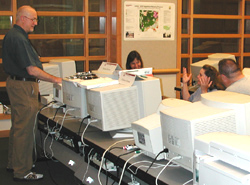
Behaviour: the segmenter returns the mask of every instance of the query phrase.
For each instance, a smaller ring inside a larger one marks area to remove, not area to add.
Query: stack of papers
[[[106,77],[102,78],[103,77],[95,79],[88,80],[76,79],[72,79],[68,80],[67,78],[67,80],[72,82],[77,87],[79,87],[89,89],[101,87],[117,84],[119,83],[118,80],[114,80],[110,78]]]

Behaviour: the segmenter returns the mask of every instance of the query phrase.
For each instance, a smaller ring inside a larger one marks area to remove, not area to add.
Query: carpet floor
[[[35,167],[33,171],[37,173],[41,173],[45,176],[42,180],[30,182],[17,182],[13,180],[13,173],[9,172],[6,171],[7,162],[8,148],[8,138],[0,138],[0,185],[27,185],[25,184],[33,185],[31,184],[38,185],[79,185],[82,183],[75,177],[74,176],[74,172],[62,164],[62,163],[50,160],[44,160],[40,159],[35,163]]]

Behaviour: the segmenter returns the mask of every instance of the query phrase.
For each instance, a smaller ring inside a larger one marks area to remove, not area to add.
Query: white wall
[[[167,75],[154,75],[155,77],[160,78],[161,83],[162,95],[168,97],[172,98],[176,98],[176,91],[174,89],[176,85],[176,75],[174,74],[171,74]]]

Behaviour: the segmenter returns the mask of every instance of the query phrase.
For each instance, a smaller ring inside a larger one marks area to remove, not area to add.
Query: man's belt
[[[12,76],[11,74],[10,78],[14,80],[25,81],[39,82],[40,82],[40,80],[36,78],[22,78],[24,77]]]

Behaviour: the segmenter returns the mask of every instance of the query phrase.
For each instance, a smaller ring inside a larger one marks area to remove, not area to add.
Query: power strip
[[[129,182],[128,185],[140,185],[140,183],[136,181],[132,181],[134,182]]]
[[[105,165],[103,162],[102,167],[103,169],[107,171],[117,171],[117,169],[113,162],[110,161],[106,159],[105,161],[105,159],[103,160],[107,163]],[[101,162],[101,157],[99,156],[98,155],[96,152],[92,158],[92,162],[99,166],[100,166]]]
[[[73,139],[63,139],[63,142],[69,146],[72,147],[74,147]]]

